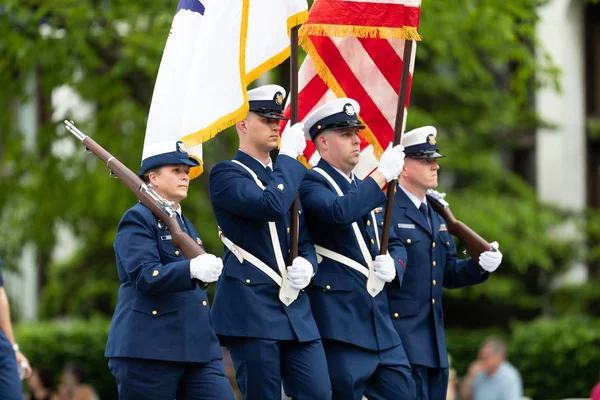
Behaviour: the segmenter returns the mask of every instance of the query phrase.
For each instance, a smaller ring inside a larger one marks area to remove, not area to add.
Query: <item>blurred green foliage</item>
[[[15,334],[19,339],[20,346],[34,368],[48,368],[55,374],[56,387],[52,389],[57,390],[63,368],[69,363],[73,363],[80,367],[83,373],[85,381],[96,389],[101,399],[117,399],[116,383],[107,366],[107,360],[104,356],[104,351],[109,330],[110,322],[104,318],[93,318],[88,320],[58,321],[15,326]]]
[[[592,387],[600,380],[600,320],[587,317],[567,317],[555,320],[540,320],[530,323],[515,326],[509,348],[509,359],[520,371],[525,385],[525,395],[535,399],[561,399],[571,397],[579,397],[586,398],[590,395]]]

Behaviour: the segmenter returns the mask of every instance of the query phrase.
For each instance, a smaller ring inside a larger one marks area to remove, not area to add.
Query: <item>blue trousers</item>
[[[445,399],[447,391],[449,372],[448,368],[432,368],[414,364],[412,364],[412,375],[416,385],[417,400],[432,400]]]
[[[22,384],[18,374],[18,369],[15,356],[15,353],[10,343],[4,334],[0,330],[0,397],[4,400],[23,400]]]
[[[110,358],[108,364],[111,372],[116,380],[120,400],[171,400],[175,399],[198,400],[235,400],[233,392],[225,373],[221,359],[205,363],[198,363],[176,362],[130,358]]]
[[[282,382],[287,395],[295,400],[331,400],[331,389],[325,356],[321,340],[307,342],[289,341],[281,341],[255,338],[227,337],[224,342],[230,352],[236,372],[236,380],[245,400],[281,400],[281,388]]]
[[[415,385],[411,375],[411,368],[402,345],[380,351],[369,350],[346,343],[333,340],[323,340],[333,391],[333,400],[361,400],[363,395],[370,400],[415,400]]]

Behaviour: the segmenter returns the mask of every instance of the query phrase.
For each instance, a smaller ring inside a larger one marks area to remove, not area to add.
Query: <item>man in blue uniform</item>
[[[19,347],[14,338],[11,324],[9,302],[5,291],[1,267],[0,270],[0,390],[1,398],[7,400],[23,400],[22,386],[19,374],[21,369],[22,378],[28,378],[31,374],[32,370],[26,357],[20,352]],[[3,262],[0,257],[0,268]]]
[[[436,140],[437,133],[434,127],[429,126],[416,129],[404,134],[402,140],[406,155],[405,165],[399,177],[392,216],[392,225],[395,232],[405,245],[408,256],[402,289],[391,284],[387,289],[392,320],[404,344],[410,361],[419,399],[436,400],[445,398],[448,380],[448,364],[444,333],[442,302],[442,288],[458,288],[486,281],[489,276],[501,263],[502,257],[496,242],[492,243],[493,250],[482,253],[477,263],[473,259],[458,260],[456,249],[452,236],[448,232],[444,219],[434,211],[426,201],[426,190],[437,187],[438,158],[443,157],[438,151]]]
[[[295,399],[331,399],[331,390],[324,352],[317,327],[311,312],[309,299],[304,291],[317,269],[316,254],[304,225],[304,216],[300,204],[299,225],[298,257],[290,260],[290,208],[307,169],[297,159],[306,146],[301,124],[296,124],[283,133],[276,163],[272,162],[269,155],[277,146],[285,92],[281,86],[267,85],[248,91],[250,111],[244,120],[236,124],[239,141],[239,149],[233,160],[220,162],[212,168],[209,179],[211,201],[226,249],[224,256],[224,272],[217,285],[212,313],[216,331],[221,341],[230,351],[236,371],[236,380],[245,400],[280,400],[282,380],[287,394]]]
[[[378,168],[364,182],[357,179],[351,172],[358,162],[360,150],[359,129],[365,128],[358,120],[359,104],[351,99],[341,97],[313,111],[305,120],[305,130],[317,147],[321,160],[306,176],[300,188],[300,194],[306,215],[310,235],[321,259],[310,293],[313,312],[323,339],[333,391],[333,398],[341,400],[360,400],[363,395],[370,399],[413,399],[415,391],[409,363],[399,336],[391,322],[384,286],[388,281],[401,285],[406,253],[401,243],[392,235],[389,241],[389,254],[379,255],[379,239],[374,211],[387,199],[381,189],[401,171],[404,157],[402,146],[390,147],[383,154]]]
[[[196,399],[210,400],[235,399],[221,360],[221,349],[213,328],[206,292],[198,287],[196,279],[207,283],[217,281],[222,269],[222,260],[207,252],[190,260],[185,259],[181,250],[173,246],[169,229],[147,207],[139,203],[125,212],[119,224],[114,244],[119,278],[121,282],[116,309],[112,321],[105,356],[110,358],[108,367],[116,379],[120,400],[151,400]],[[187,233],[201,246],[201,241],[195,227],[182,213],[180,203],[187,195],[189,184],[189,168],[200,163],[189,157],[181,142],[159,142],[148,148],[139,174],[162,197],[173,202],[182,231]]]

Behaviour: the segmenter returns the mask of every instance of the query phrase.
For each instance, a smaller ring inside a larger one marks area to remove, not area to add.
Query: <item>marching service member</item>
[[[287,395],[295,399],[331,399],[331,389],[325,356],[316,323],[312,314],[308,296],[304,291],[317,269],[315,249],[307,234],[300,204],[298,257],[290,260],[290,208],[307,169],[298,160],[306,145],[301,123],[290,127],[282,134],[279,154],[274,164],[270,158],[270,151],[277,148],[285,92],[281,86],[267,85],[248,91],[249,112],[244,120],[236,124],[239,141],[239,149],[233,160],[220,162],[212,168],[209,179],[210,198],[226,249],[224,257],[224,273],[217,285],[212,313],[220,340],[229,349],[235,366],[237,383],[246,400],[280,399],[282,380]]]
[[[321,159],[305,178],[299,190],[310,235],[322,260],[310,291],[313,312],[323,340],[333,391],[333,398],[343,400],[367,398],[386,399],[413,399],[415,390],[409,363],[399,336],[391,322],[384,285],[389,282],[393,285],[401,285],[406,253],[402,244],[392,234],[389,241],[389,254],[379,255],[379,240],[374,212],[387,198],[381,189],[399,174],[403,167],[404,155],[402,146],[389,146],[382,156],[378,168],[364,182],[357,179],[352,172],[359,159],[360,147],[359,130],[365,127],[358,121],[359,105],[353,99],[341,98],[320,107],[307,116],[304,122],[307,135],[315,144]]]
[[[502,261],[502,255],[496,242],[492,243],[493,250],[483,252],[478,260],[469,259],[459,260],[453,238],[449,233],[444,219],[431,208],[426,199],[426,190],[438,187],[438,158],[443,157],[438,151],[436,139],[437,131],[432,125],[406,132],[402,138],[406,156],[404,166],[399,176],[392,216],[392,225],[395,232],[405,245],[407,253],[407,261],[402,288],[392,285],[388,286],[387,291],[393,323],[405,346],[416,385],[417,399],[428,400],[445,399],[448,381],[448,363],[444,332],[442,301],[442,288],[459,288],[487,281],[490,273],[496,270]]]
[[[119,224],[114,244],[119,278],[121,282],[116,309],[112,321],[105,356],[109,358],[109,369],[116,379],[120,400],[161,400],[186,399],[211,400],[234,399],[234,394],[224,371],[219,343],[213,329],[206,292],[198,287],[196,279],[207,283],[216,281],[221,273],[222,261],[214,255],[206,253],[190,260],[185,259],[181,250],[174,247],[169,230],[145,205],[139,203],[125,212]],[[182,213],[180,202],[187,197],[189,182],[188,174],[191,167],[200,165],[185,150],[182,142],[161,142],[148,149],[139,174],[161,197],[173,202],[180,227],[201,245],[199,234],[193,225]]]

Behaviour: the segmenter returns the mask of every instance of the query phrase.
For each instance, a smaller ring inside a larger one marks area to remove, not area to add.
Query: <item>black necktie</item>
[[[431,230],[431,225],[428,213],[427,205],[425,203],[421,203],[419,210],[427,222],[428,226],[429,226],[429,230]]]
[[[266,166],[265,169],[267,173],[267,175],[270,179],[271,174],[273,171],[271,167],[270,166]]]
[[[178,222],[183,232],[188,233],[186,225],[182,218],[182,217],[178,212],[177,214]]]
[[[356,188],[357,186],[356,182],[353,178],[351,181],[351,186],[352,188]]]

